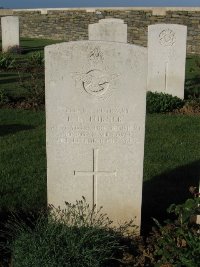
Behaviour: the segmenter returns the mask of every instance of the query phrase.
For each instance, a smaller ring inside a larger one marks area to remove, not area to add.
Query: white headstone
[[[136,217],[135,223],[140,226],[142,191],[145,122],[147,63],[147,52],[145,48],[129,44],[94,41],[81,41],[53,45],[45,47],[46,81],[46,109],[47,131],[47,151],[48,203],[63,207],[65,201],[73,203],[84,196],[91,205],[103,206],[103,210],[115,223],[124,221]]]
[[[99,21],[100,22],[94,24],[90,24],[88,28],[89,40],[93,40],[108,41],[118,42],[127,43],[127,24],[124,24],[124,21],[120,19],[110,18],[106,19],[103,19]]]
[[[4,52],[8,52],[19,48],[19,17],[15,16],[7,16],[1,18],[1,22],[2,38],[2,51]]]
[[[148,28],[148,81],[147,90],[154,92],[161,92],[173,95],[183,99],[184,95],[185,69],[186,53],[187,27],[182,25],[170,24],[157,24],[155,25],[150,25]]]

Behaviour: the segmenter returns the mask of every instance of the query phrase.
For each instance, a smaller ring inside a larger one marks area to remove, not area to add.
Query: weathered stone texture
[[[90,40],[99,40],[110,41],[127,43],[127,24],[124,24],[124,21],[120,19],[112,18],[110,19],[105,19],[99,20],[99,22],[94,24],[90,24],[88,29],[89,39]]]
[[[200,10],[195,11],[195,9],[191,11],[182,9],[178,10],[166,10],[166,12],[153,12],[152,8],[142,10],[138,10],[129,8],[115,9],[101,8],[103,9],[95,9],[89,13],[87,9],[47,10],[47,14],[40,14],[45,12],[40,11],[14,10],[12,14],[20,17],[20,22],[21,36],[24,37],[43,38],[63,40],[67,41],[80,40],[88,40],[88,25],[91,24],[96,23],[101,19],[112,17],[122,19],[128,26],[128,42],[144,46],[147,46],[147,29],[148,25],[159,23],[168,23],[184,25],[188,27],[188,32],[187,53],[193,53],[200,54]],[[3,16],[1,12],[0,16]]]
[[[4,52],[8,52],[14,49],[18,49],[19,47],[19,18],[16,16],[5,16],[1,18],[1,22],[2,38],[2,51]]]
[[[147,67],[147,49],[142,47],[123,43],[99,41],[79,41],[53,45],[45,47],[46,83],[47,151],[47,166],[48,203],[64,208],[64,201],[74,203],[83,196],[91,206],[96,205],[98,210],[103,205],[103,210],[116,225],[134,218],[134,223],[140,227],[142,192],[145,123],[146,91]]]
[[[148,74],[147,85],[148,91],[157,92],[167,93],[180,98],[184,98],[185,69],[186,49],[187,31],[187,27],[182,25],[172,24],[157,24],[148,26]]]

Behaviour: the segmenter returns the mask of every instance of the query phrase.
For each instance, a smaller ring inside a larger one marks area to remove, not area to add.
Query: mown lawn
[[[171,203],[181,203],[192,196],[189,192],[189,187],[194,186],[198,187],[200,179],[200,116],[175,115],[161,114],[155,114],[153,115],[147,115],[146,126],[144,169],[143,199],[142,216],[143,225],[148,226],[152,225],[152,218],[156,218],[160,220],[166,219],[169,215],[165,212]]]
[[[19,64],[30,57],[34,52],[40,52],[43,56],[45,46],[61,42],[63,42],[58,40],[37,39],[25,38],[21,38],[20,41],[21,49],[22,53],[18,55],[14,55],[17,63]],[[200,56],[196,55],[188,55],[186,62],[186,72],[185,87],[186,89],[185,96],[188,97],[190,90],[194,90],[200,92],[200,79],[199,75],[200,71]],[[25,91],[19,84],[19,73],[17,70],[11,71],[0,71],[0,93],[2,90],[7,93],[12,97],[16,98],[17,97],[23,96],[27,93]],[[0,41],[0,52],[1,50],[1,39]],[[26,74],[28,80],[30,76]],[[21,75],[25,75],[22,72]]]
[[[195,161],[200,159],[200,116],[173,115],[161,114],[156,114],[152,115],[148,114],[146,122],[146,131],[145,150],[144,173],[144,180],[146,181],[152,179],[153,176],[156,176],[166,171],[170,171],[185,165],[191,164]]]
[[[21,209],[25,210],[30,209],[38,209],[46,204],[46,167],[45,144],[45,119],[44,112],[38,112],[18,110],[5,110],[1,109],[0,112],[0,185],[0,210],[6,211],[7,210],[16,210]]]
[[[200,66],[200,55],[188,55],[186,61],[186,79],[191,79],[197,77],[195,76],[199,76]]]
[[[171,203],[179,203],[189,196],[188,189],[190,185],[197,185],[200,177],[200,116],[172,115],[154,114],[156,115],[147,115],[146,127],[144,173],[143,208],[143,216],[146,222],[154,215],[159,218],[163,217],[167,206]],[[38,209],[46,205],[46,169],[45,134],[45,115],[43,111],[39,112],[20,110],[11,110],[0,109],[0,159],[0,210],[4,211],[9,209],[16,210],[21,209],[25,210]]]
[[[189,95],[195,96],[199,96],[200,94],[200,56],[198,55],[191,55],[187,57],[186,61],[186,65],[185,82],[185,98],[188,98]]]
[[[20,69],[8,70],[2,71],[0,68],[0,93],[2,92],[7,94],[12,97],[17,98],[21,97],[25,95],[26,95],[26,90],[20,86],[19,79],[20,76],[25,76],[28,80],[30,76],[30,74],[25,74],[20,71]],[[21,38],[20,40],[21,50],[21,54],[12,54],[12,56],[15,60],[15,64],[19,65],[30,58],[33,53],[35,53],[40,52],[43,56],[44,54],[44,48],[45,46],[57,43],[62,41],[39,39]],[[1,39],[0,41],[0,52],[1,50]]]
[[[20,38],[20,46],[22,51],[22,55],[27,56],[27,54],[31,53],[35,51],[43,51],[45,46],[47,45],[51,45],[52,44],[61,42],[62,41],[55,40],[43,39],[25,38]],[[1,43],[2,43],[0,38],[0,51],[2,47]],[[20,56],[21,58],[21,55]]]

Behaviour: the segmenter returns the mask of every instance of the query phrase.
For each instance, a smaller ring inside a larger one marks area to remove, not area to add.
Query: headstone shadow
[[[142,231],[144,234],[149,232],[155,223],[154,223],[152,218],[156,218],[160,222],[162,222],[168,218],[170,218],[170,214],[168,214],[166,210],[172,203],[179,204],[185,202],[186,199],[193,197],[189,191],[189,186],[194,186],[198,188],[199,184],[200,176],[200,160],[191,163],[180,167],[170,171],[162,173],[154,177],[150,180],[144,182],[143,187],[143,193],[142,216]]]
[[[2,81],[1,79],[1,78],[10,77],[11,77],[11,78],[16,76],[17,78],[18,76],[17,72],[16,74],[12,73],[1,73],[0,71],[0,81],[1,81],[4,83],[3,79]]]
[[[12,124],[10,125],[0,125],[0,136],[4,136],[9,134],[13,134],[20,131],[29,130],[36,128],[31,125],[26,125],[16,124]]]
[[[26,54],[32,52],[40,51],[44,49],[44,46],[31,47],[29,46],[21,46],[21,54]]]
[[[3,85],[5,84],[17,82],[19,81],[19,78],[15,76],[11,77],[7,79],[3,79],[1,80],[0,78],[0,84],[4,84]]]

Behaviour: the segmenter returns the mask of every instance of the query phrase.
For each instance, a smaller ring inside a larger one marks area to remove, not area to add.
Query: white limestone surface
[[[118,42],[127,43],[127,24],[124,24],[124,21],[120,19],[113,18],[109,18],[107,19],[103,19],[99,20],[99,22],[94,24],[90,24],[88,27],[89,40],[93,40],[108,41]]]
[[[46,123],[47,145],[47,159],[48,203],[63,207],[65,201],[73,203],[84,196],[91,205],[103,206],[103,210],[116,224],[136,217],[135,222],[140,227],[142,192],[145,121],[147,64],[147,56],[146,49],[138,46],[120,43],[92,41],[78,41],[47,46],[45,50],[46,92]]]
[[[7,16],[1,18],[1,22],[2,40],[2,51],[4,52],[8,52],[19,48],[19,42],[20,44],[19,37],[19,17],[15,16]]]
[[[173,95],[183,99],[184,97],[185,68],[186,54],[187,28],[186,26],[173,24],[157,24],[148,26],[148,79],[147,90],[154,92],[161,92]]]

